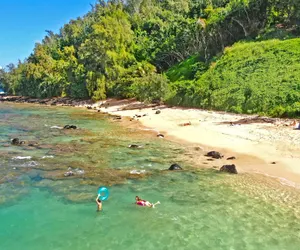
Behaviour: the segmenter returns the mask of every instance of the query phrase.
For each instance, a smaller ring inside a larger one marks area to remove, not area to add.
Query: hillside
[[[198,80],[190,83],[194,89],[194,93],[189,98],[191,106],[195,106],[212,109],[229,111],[239,113],[251,113],[265,114],[273,116],[286,116],[291,117],[300,115],[300,38],[282,41],[278,40],[271,40],[260,42],[250,42],[238,43],[231,47],[226,48],[223,55],[215,62],[211,63],[209,70],[202,74]],[[175,72],[183,72],[182,77],[178,76],[179,79],[188,74],[181,69]],[[185,66],[190,61],[188,60],[180,64]],[[185,67],[186,70],[191,67]]]
[[[0,69],[0,81],[9,94],[43,98],[54,97],[89,98],[95,101],[111,97],[123,98],[134,97],[143,101],[165,101],[172,104],[202,107],[244,113],[264,113],[274,115],[297,116],[297,93],[299,77],[296,72],[298,68],[299,44],[297,39],[300,35],[300,2],[288,0],[279,1],[233,0],[204,1],[190,0],[126,0],[111,0],[107,1],[99,0],[86,15],[73,20],[63,26],[57,34],[48,30],[42,42],[36,44],[32,53],[22,62],[17,65],[10,64],[6,69]],[[271,40],[277,37],[283,41]]]

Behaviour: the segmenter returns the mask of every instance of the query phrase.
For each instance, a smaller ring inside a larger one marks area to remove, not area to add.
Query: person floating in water
[[[143,200],[138,196],[135,197],[136,201],[135,204],[141,206],[146,206],[151,208],[155,208],[155,205],[161,204],[160,203],[159,201],[155,203],[150,203],[149,201]]]
[[[101,211],[102,209],[102,202],[100,198],[100,194],[99,193],[96,199],[97,207],[97,211]]]

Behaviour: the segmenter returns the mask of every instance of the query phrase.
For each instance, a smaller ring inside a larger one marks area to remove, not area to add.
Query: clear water
[[[300,249],[300,199],[298,190],[282,185],[275,180],[263,176],[246,174],[234,176],[220,174],[212,169],[205,169],[189,160],[187,149],[181,145],[158,139],[152,134],[121,126],[106,116],[78,109],[5,104],[1,103],[0,111],[0,249],[16,250],[23,249],[73,249],[238,249]],[[108,200],[103,202],[103,212],[96,212],[95,195],[99,185],[109,185],[110,195]],[[155,208],[136,207],[133,203],[136,194],[152,202],[161,201]],[[37,141],[40,147],[10,146],[9,140],[15,137],[28,141]],[[188,170],[181,172],[172,172],[162,171],[174,162],[178,162]],[[76,124],[80,129],[72,131],[50,129],[51,125],[62,126],[66,124]],[[69,168],[85,170],[83,175],[79,174],[69,177],[62,176]],[[145,170],[148,175],[142,176],[129,174],[133,170]],[[141,144],[144,148],[135,150],[127,147],[133,143]],[[31,159],[12,159],[18,156],[31,156]],[[53,156],[53,158],[43,158],[43,156]]]

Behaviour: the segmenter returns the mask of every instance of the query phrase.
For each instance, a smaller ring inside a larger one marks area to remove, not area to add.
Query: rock
[[[155,114],[160,114],[162,112],[160,110],[156,110]]]
[[[28,146],[30,147],[34,147],[38,146],[38,142],[28,142]]]
[[[66,125],[65,124],[64,129],[77,129],[77,126],[73,125]]]
[[[132,144],[131,144],[127,147],[132,148],[142,148],[142,145]]]
[[[120,116],[114,116],[113,119],[116,120],[121,120],[123,118]]]
[[[222,154],[216,151],[211,151],[209,152],[204,156],[206,156],[211,157],[215,159],[220,159],[224,156],[222,155],[220,155]]]
[[[162,138],[164,138],[164,135],[162,134],[157,134],[157,137]]]
[[[131,169],[130,174],[137,174],[135,175],[145,174],[146,172],[146,170],[132,170]]]
[[[19,138],[15,138],[11,139],[11,144],[14,145],[19,145],[20,143],[20,142]]]
[[[237,158],[233,156],[232,157],[228,157],[227,160],[235,160]]]
[[[197,151],[203,150],[203,148],[198,146],[197,145],[194,149]]]
[[[39,174],[35,174],[37,175],[30,176],[30,179],[35,182],[38,182],[43,180],[44,178]]]
[[[75,174],[71,171],[67,171],[69,172],[64,173],[65,178],[66,177],[73,176]]]
[[[224,172],[233,173],[231,174],[236,174],[238,173],[236,169],[236,167],[233,163],[232,165],[223,165],[220,169],[220,171]]]
[[[276,162],[271,162],[271,164],[276,164]]]
[[[172,164],[169,168],[168,170],[172,170],[170,171],[177,170],[182,170],[182,168],[177,164]]]
[[[20,145],[25,144],[25,141],[20,141],[19,138],[14,138],[12,139],[11,140],[11,144],[14,145]]]
[[[87,106],[87,110],[88,108],[89,110],[93,108],[91,106]]]

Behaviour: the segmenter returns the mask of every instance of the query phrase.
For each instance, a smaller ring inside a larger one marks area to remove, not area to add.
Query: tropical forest
[[[77,99],[90,99],[96,101],[108,98],[133,98],[146,102],[162,102],[166,104],[248,114],[257,114],[278,117],[300,117],[300,0],[112,0],[108,1],[98,0],[85,15],[69,21],[56,33],[48,29],[43,40],[36,44],[31,54],[24,60],[0,70],[0,82],[8,94],[39,98],[66,97]]]

